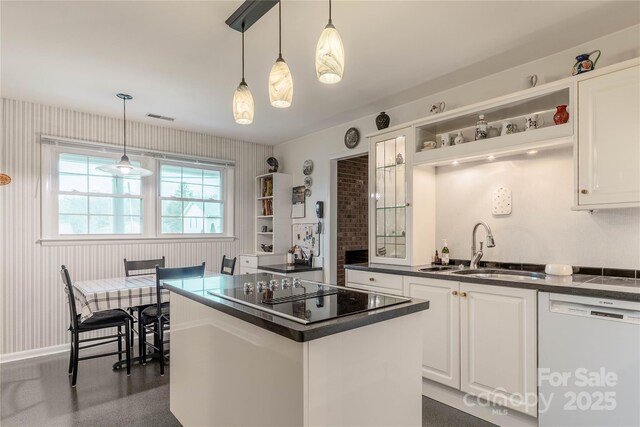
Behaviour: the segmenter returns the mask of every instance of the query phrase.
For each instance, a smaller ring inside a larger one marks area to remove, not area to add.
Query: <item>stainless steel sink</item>
[[[419,271],[427,272],[431,272],[446,271],[456,269],[459,267],[454,265],[450,265],[448,266],[434,266],[420,269]]]
[[[452,274],[472,276],[473,277],[493,279],[508,280],[518,280],[529,281],[542,280],[546,279],[546,275],[542,273],[523,271],[497,269],[472,269],[468,270],[464,270],[452,272]]]

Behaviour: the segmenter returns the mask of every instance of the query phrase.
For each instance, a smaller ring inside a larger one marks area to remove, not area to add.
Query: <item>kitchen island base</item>
[[[420,426],[422,413],[421,356],[421,312],[415,313],[303,342],[298,342],[259,327],[175,293],[171,301],[171,356],[170,409],[183,426]]]

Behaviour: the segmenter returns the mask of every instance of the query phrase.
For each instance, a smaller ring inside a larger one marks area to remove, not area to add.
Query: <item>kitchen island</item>
[[[232,426],[421,426],[421,367],[422,353],[421,330],[422,312],[428,308],[428,302],[359,291],[263,273],[253,275],[208,277],[165,282],[165,287],[171,291],[171,351],[170,410],[183,425]]]

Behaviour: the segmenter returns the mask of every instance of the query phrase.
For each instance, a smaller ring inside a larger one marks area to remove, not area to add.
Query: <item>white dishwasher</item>
[[[636,302],[580,296],[539,292],[538,308],[539,334],[538,352],[539,368],[538,373],[539,397],[538,406],[540,427],[589,426],[605,427],[640,426],[640,303]]]

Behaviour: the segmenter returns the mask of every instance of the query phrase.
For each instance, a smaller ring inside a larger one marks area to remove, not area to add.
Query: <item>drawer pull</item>
[[[460,292],[460,296],[465,297],[467,296],[467,293],[465,292]]]
[[[583,194],[587,194],[590,192],[586,189],[582,189],[581,192]]]
[[[458,292],[454,290],[453,292],[452,290],[452,295],[456,296],[457,294],[458,296]]]
[[[369,281],[373,281],[372,282],[376,280],[372,277],[371,278],[370,276]]]

